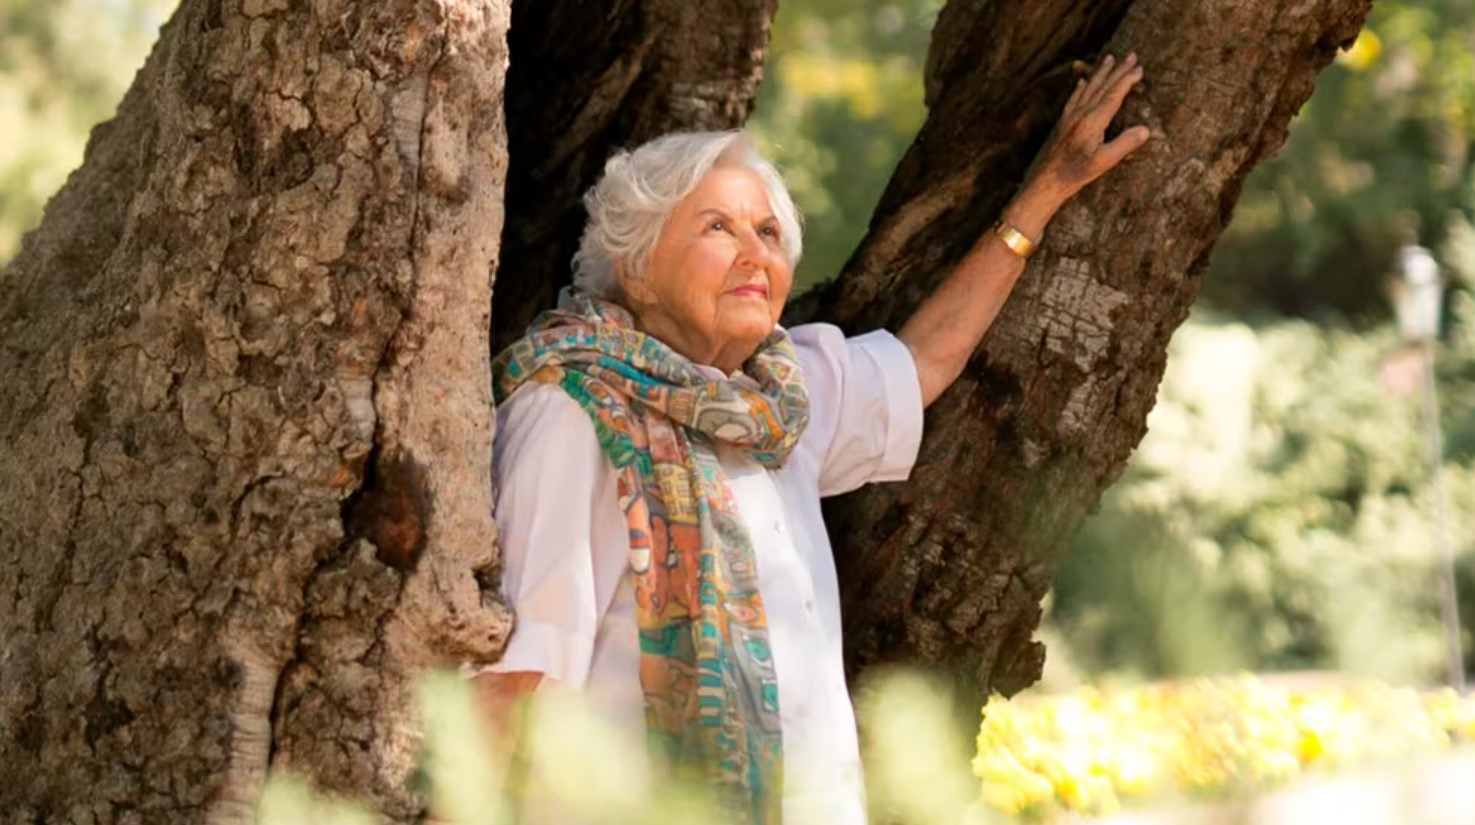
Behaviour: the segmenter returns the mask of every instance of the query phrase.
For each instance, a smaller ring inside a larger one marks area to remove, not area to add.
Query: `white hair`
[[[800,216],[781,177],[773,165],[762,157],[752,139],[742,131],[672,133],[648,142],[632,150],[620,150],[607,161],[601,179],[582,197],[589,217],[572,262],[574,286],[603,297],[617,300],[619,288],[615,272],[622,266],[636,277],[643,277],[648,258],[675,206],[692,192],[715,166],[743,168],[755,173],[767,191],[769,203],[780,230],[780,244],[791,266],[797,264],[802,251]]]

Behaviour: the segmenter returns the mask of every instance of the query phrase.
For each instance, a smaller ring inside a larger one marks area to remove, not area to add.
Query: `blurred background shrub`
[[[0,267],[15,254],[22,234],[39,223],[44,204],[80,163],[88,134],[94,125],[110,117],[156,39],[158,29],[177,4],[174,0],[0,0]]]

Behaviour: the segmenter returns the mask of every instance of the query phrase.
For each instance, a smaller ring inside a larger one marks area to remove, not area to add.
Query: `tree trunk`
[[[969,690],[1013,692],[1039,679],[1045,651],[1032,637],[1061,551],[1140,439],[1164,368],[1168,339],[1187,314],[1213,243],[1226,225],[1247,173],[1280,149],[1291,117],[1311,94],[1317,74],[1361,28],[1370,0],[1146,0],[1085,3],[1068,0],[998,0],[987,4],[951,2],[939,18],[927,68],[928,121],[896,171],[863,242],[841,278],[796,308],[795,316],[832,321],[852,330],[897,326],[985,230],[1006,202],[1071,90],[1070,61],[1108,51],[1120,57],[1135,49],[1148,70],[1144,87],[1128,100],[1121,121],[1150,125],[1154,139],[1139,153],[1064,209],[962,378],[928,411],[923,449],[910,483],[868,489],[833,503],[825,512],[841,567],[849,664],[853,672],[880,661],[920,661],[956,672]]]
[[[396,820],[414,817],[420,805],[406,787],[417,738],[408,689],[414,672],[433,663],[497,656],[511,620],[491,596],[496,556],[491,516],[488,327],[507,161],[502,110],[508,1],[185,0],[112,121],[94,131],[85,159],[0,282],[0,445],[0,636],[0,806],[8,822],[101,823],[246,822],[269,763],[305,770],[323,788],[365,796]]]

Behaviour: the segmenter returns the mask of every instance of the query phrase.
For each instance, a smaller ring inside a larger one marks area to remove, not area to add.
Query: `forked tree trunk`
[[[1360,30],[1371,0],[1108,0],[997,0],[981,4],[950,3],[939,18],[927,68],[929,117],[884,194],[868,234],[839,280],[798,307],[798,315],[832,321],[852,330],[897,325],[991,223],[1017,185],[1073,85],[1069,61],[1109,51],[1119,57],[1136,50],[1146,68],[1146,83],[1129,99],[1121,120],[1150,126],[1154,139],[1121,168],[1088,189],[1056,217],[1047,238],[962,378],[929,411],[921,456],[909,484],[867,488],[826,508],[840,566],[849,664],[854,672],[881,661],[920,661],[957,674],[968,690],[1013,692],[1039,679],[1045,651],[1032,637],[1061,552],[1142,437],[1165,364],[1168,339],[1186,317],[1214,242],[1225,228],[1247,173],[1282,147],[1289,121],[1313,91],[1316,75]]]
[[[0,810],[6,823],[246,822],[268,764],[298,767],[326,788],[368,797],[394,819],[412,818],[420,806],[406,786],[418,741],[407,688],[427,664],[499,655],[511,618],[491,597],[497,559],[491,518],[488,323],[507,161],[502,111],[508,1],[185,0],[112,121],[94,132],[86,158],[0,281],[0,544]]]
[[[507,93],[510,141],[501,122],[508,0],[186,0],[112,122],[95,132],[86,158],[0,282],[0,630],[0,810],[19,822],[241,822],[268,764],[293,765],[329,789],[366,797],[396,821],[416,817],[421,803],[403,787],[417,739],[406,687],[421,666],[498,655],[511,621],[494,597],[497,558],[490,512],[488,363],[491,272],[505,243],[495,334],[512,337],[564,279],[580,222],[577,200],[610,149],[672,129],[732,126],[745,118],[758,79],[773,1],[519,4]],[[1030,640],[1057,552],[1139,439],[1170,336],[1193,297],[1196,277],[1250,167],[1272,154],[1333,48],[1356,33],[1368,0],[1102,0],[953,2],[942,12],[928,67],[929,122],[894,177],[867,239],[836,286],[797,310],[857,328],[896,324],[978,236],[1009,194],[1065,97],[1069,59],[1136,47],[1152,74],[1128,116],[1152,124],[1158,140],[1065,212],[967,375],[934,409],[915,481],[850,498],[830,511],[845,578],[853,664],[903,657],[951,665],[981,684],[1010,690],[1036,678],[1041,652]]]

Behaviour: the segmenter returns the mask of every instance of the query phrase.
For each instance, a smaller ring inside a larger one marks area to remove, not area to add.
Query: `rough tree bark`
[[[1186,317],[1211,248],[1226,225],[1247,173],[1280,149],[1291,118],[1313,91],[1316,75],[1360,30],[1371,0],[1108,0],[997,0],[987,3],[949,3],[939,19],[927,66],[929,118],[895,174],[873,218],[871,230],[838,280],[797,307],[796,315],[835,322],[851,330],[897,325],[991,222],[1015,188],[1071,88],[1070,60],[1136,50],[1148,71],[1145,87],[1128,101],[1122,120],[1150,125],[1155,139],[1123,167],[1085,192],[1057,217],[1045,242],[964,375],[928,412],[926,438],[910,484],[865,489],[826,508],[841,570],[849,664],[853,672],[880,661],[921,661],[957,674],[967,690],[1012,692],[1038,680],[1045,651],[1032,637],[1061,551],[1139,441],[1164,368],[1168,339]]]
[[[492,420],[487,390],[491,273],[505,242],[495,327],[512,336],[563,280],[579,227],[577,198],[609,150],[670,129],[735,125],[750,108],[774,2],[520,3],[513,15],[506,140],[501,115],[509,0],[186,0],[113,121],[95,132],[86,158],[0,283],[0,562],[0,807],[18,822],[240,822],[269,764],[294,765],[328,789],[366,797],[397,821],[415,817],[419,802],[403,788],[416,737],[406,689],[411,673],[428,664],[497,655],[511,622],[492,596],[496,573],[488,473]],[[1037,676],[1040,651],[1029,641],[1057,551],[1139,439],[1170,335],[1193,298],[1197,274],[1249,168],[1272,153],[1334,47],[1356,33],[1368,0],[1102,0],[955,0],[942,12],[928,65],[930,120],[897,172],[866,240],[838,283],[797,310],[856,329],[895,324],[980,233],[1016,181],[1063,99],[1069,59],[1135,46],[1153,74],[1128,116],[1152,124],[1159,140],[1064,214],[967,375],[932,412],[915,482],[854,497],[830,511],[844,569],[854,664],[905,657],[960,667],[983,685],[1012,690]],[[503,180],[512,212],[502,233]]]
[[[246,822],[268,764],[301,768],[322,787],[368,798],[395,820],[415,816],[420,806],[404,785],[416,754],[409,679],[427,664],[498,655],[511,621],[492,597],[496,562],[489,476],[492,429],[487,329],[507,158],[502,110],[509,0],[313,0],[185,0],[112,121],[94,132],[85,159],[0,282],[0,562],[0,809],[6,822],[92,823]]]

